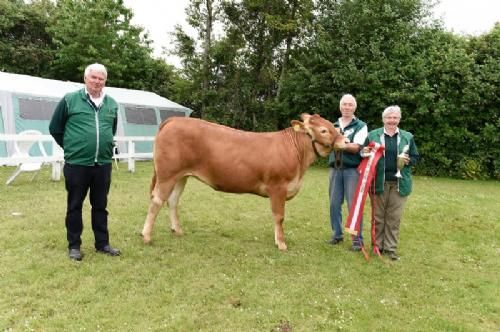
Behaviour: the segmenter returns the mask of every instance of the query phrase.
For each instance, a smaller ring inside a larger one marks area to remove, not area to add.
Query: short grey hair
[[[390,106],[385,109],[384,110],[382,114],[382,118],[384,118],[390,113],[397,113],[401,119],[401,111],[400,107],[396,105],[391,105],[393,106]]]
[[[105,78],[107,78],[107,71],[105,66],[101,64],[97,63],[93,63],[95,64],[88,65],[85,70],[84,75],[84,77],[87,77],[90,73],[92,71],[99,72],[104,74]]]
[[[341,106],[345,99],[352,98],[352,99],[354,103],[354,108],[357,108],[357,104],[356,99],[353,95],[349,94],[344,94],[340,100],[339,105],[340,106]]]

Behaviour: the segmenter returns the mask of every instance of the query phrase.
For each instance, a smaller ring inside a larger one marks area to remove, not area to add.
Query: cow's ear
[[[292,120],[291,123],[292,126],[295,131],[299,132],[304,130],[304,124],[301,122],[297,120]]]
[[[303,121],[306,122],[310,119],[311,115],[307,113],[302,113],[300,116]]]

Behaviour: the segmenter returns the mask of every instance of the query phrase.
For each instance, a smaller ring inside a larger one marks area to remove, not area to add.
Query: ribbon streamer
[[[363,215],[364,207],[368,192],[376,171],[376,166],[384,151],[384,146],[374,142],[370,142],[368,145],[371,149],[369,157],[363,159],[358,168],[358,171],[361,175],[358,181],[354,197],[346,224],[345,231],[355,236],[359,234],[361,219]]]

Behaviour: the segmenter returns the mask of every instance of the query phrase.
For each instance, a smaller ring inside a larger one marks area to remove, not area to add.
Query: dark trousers
[[[66,225],[68,245],[68,249],[80,248],[81,242],[81,235],[83,230],[82,211],[82,206],[87,194],[90,190],[89,198],[91,206],[91,222],[95,240],[95,248],[100,249],[109,244],[108,222],[107,201],[107,196],[110,188],[111,178],[111,164],[107,164],[91,166],[86,166],[72,165],[66,163],[64,166],[65,186],[68,194],[67,199]]]

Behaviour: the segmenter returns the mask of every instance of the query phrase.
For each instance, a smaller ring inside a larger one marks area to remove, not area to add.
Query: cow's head
[[[316,114],[311,115],[306,113],[301,114],[302,122],[295,120],[291,120],[292,127],[297,131],[303,131],[311,138],[315,152],[321,156],[326,157],[333,150],[339,150],[345,148],[345,137],[341,135],[338,129],[334,127],[332,123],[329,121]]]

